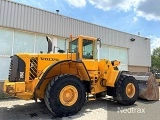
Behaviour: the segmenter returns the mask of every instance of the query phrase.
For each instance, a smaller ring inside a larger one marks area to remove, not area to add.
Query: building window
[[[33,33],[24,32],[20,31],[15,31],[14,36],[15,36],[14,39],[13,52],[14,54],[19,53],[34,53],[34,46],[35,34]]]
[[[57,47],[56,45],[57,48],[62,50],[67,51],[69,43],[69,39],[61,38],[59,37],[57,40]]]
[[[0,68],[1,66],[0,73],[0,80],[4,80],[8,78],[9,71],[10,61],[11,60],[10,57],[8,57],[0,56]]]
[[[36,34],[36,41],[35,45],[36,43],[35,48],[35,53],[40,53],[41,50],[43,53],[47,53],[48,49],[48,44],[46,38],[46,36],[38,34]]]
[[[9,69],[10,61],[11,60],[10,57],[12,54],[13,37],[13,33],[15,31],[11,29],[2,28],[0,28],[0,68],[1,66],[0,71],[0,80],[4,80],[8,78]]]
[[[0,55],[8,55],[8,56],[12,55],[12,50],[13,36],[13,30],[0,28]]]

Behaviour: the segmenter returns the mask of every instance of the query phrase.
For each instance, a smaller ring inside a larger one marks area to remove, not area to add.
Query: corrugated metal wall
[[[42,33],[65,37],[68,37],[71,33],[75,36],[80,35],[85,35],[89,36],[98,37],[102,39],[102,43],[105,44],[110,45],[127,48],[129,49],[129,64],[132,65],[150,66],[151,61],[150,58],[150,41],[145,39],[145,38],[129,34],[111,29],[93,24],[82,21],[67,17],[57,14],[46,11],[28,6],[16,3],[9,1],[0,0],[0,26],[13,28]],[[130,41],[131,38],[135,38],[135,41],[133,42]]]

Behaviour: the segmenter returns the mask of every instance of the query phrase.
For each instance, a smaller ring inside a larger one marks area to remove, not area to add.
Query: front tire
[[[81,108],[83,105],[84,104],[86,95],[85,94],[85,88],[83,83],[78,77],[71,75],[61,75],[56,77],[55,77],[48,85],[45,92],[45,101],[46,105],[51,112],[56,114],[57,117],[61,117],[73,115],[77,113]]]
[[[122,75],[118,81],[118,83],[116,85],[116,93],[115,100],[119,103],[125,105],[131,105],[135,103],[138,97],[139,93],[139,87],[137,82],[135,78],[131,76],[128,76]]]

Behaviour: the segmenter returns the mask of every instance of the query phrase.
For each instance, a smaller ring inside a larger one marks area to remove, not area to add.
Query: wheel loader
[[[149,100],[158,100],[159,94],[156,87],[148,87],[148,82],[150,80],[149,85],[156,84],[154,77],[150,74],[146,74],[133,73],[125,71],[119,71],[118,68],[120,61],[116,60],[112,61],[104,59],[100,59],[100,55],[101,39],[87,36],[81,35],[75,38],[70,37],[69,47],[66,52],[60,49],[57,52],[53,53],[52,48],[52,43],[49,37],[46,37],[48,42],[48,52],[46,53],[41,52],[38,54],[30,54],[26,53],[20,54],[16,54],[11,57],[11,60],[8,80],[5,80],[4,87],[4,92],[8,94],[25,100],[29,100],[34,99],[35,101],[39,100],[44,101],[48,109],[54,114],[59,117],[74,115],[81,109],[83,105],[86,100],[91,100],[103,97],[107,95],[112,96],[114,100],[118,103],[125,105],[131,105],[135,103],[138,97],[138,96]],[[150,96],[151,92],[154,93]]]

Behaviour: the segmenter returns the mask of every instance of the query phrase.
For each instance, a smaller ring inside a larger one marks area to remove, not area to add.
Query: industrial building
[[[0,72],[0,80],[3,81],[8,78],[8,73],[10,61],[10,56],[11,56],[17,53],[40,53],[40,51],[47,52],[47,42],[45,36],[49,36],[52,40],[54,46],[58,47],[64,50],[67,50],[68,44],[68,40],[65,39],[69,37],[70,33],[74,36],[83,35],[101,38],[102,44],[100,55],[101,60],[102,59],[117,60],[121,61],[121,65],[119,67],[120,70],[128,70],[134,72],[148,72],[151,65],[150,44],[150,40],[147,38],[119,31],[90,23],[72,18],[55,13],[43,10],[25,5],[9,1],[4,0],[0,0],[0,67],[1,65]]]

